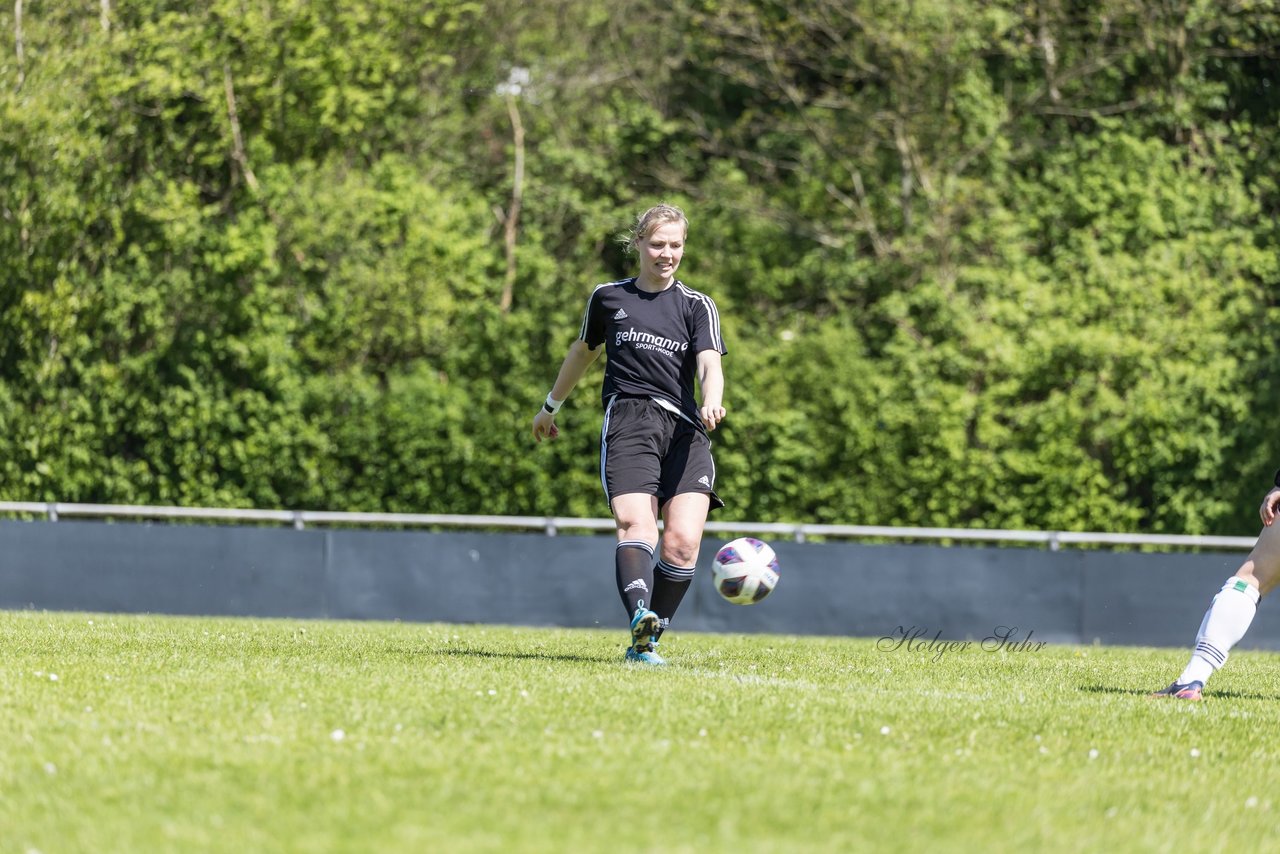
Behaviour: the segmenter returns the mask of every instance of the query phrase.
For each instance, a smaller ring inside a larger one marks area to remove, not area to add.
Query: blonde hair
[[[631,228],[622,238],[626,251],[631,252],[637,251],[639,243],[645,240],[656,230],[662,226],[671,223],[677,223],[681,224],[687,238],[688,228],[688,221],[682,209],[673,205],[663,203],[650,208],[639,216]]]

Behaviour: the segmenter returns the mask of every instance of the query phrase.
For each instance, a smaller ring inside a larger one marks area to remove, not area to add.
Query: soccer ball
[[[779,581],[779,564],[774,550],[761,540],[749,537],[742,537],[725,544],[717,553],[712,566],[714,587],[723,598],[732,604],[747,605],[758,603],[771,593]]]

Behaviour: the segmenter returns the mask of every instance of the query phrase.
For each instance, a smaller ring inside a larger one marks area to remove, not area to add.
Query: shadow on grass
[[[620,660],[620,656],[583,655],[532,651],[526,652],[507,652],[470,648],[438,648],[423,651],[429,655],[465,656],[500,659],[560,661],[595,663],[608,663]]]
[[[1110,694],[1140,696],[1144,696],[1151,693],[1158,688],[1145,689],[1121,688],[1112,686],[1094,685],[1089,686],[1080,686],[1080,690],[1089,693]]]
[[[1213,690],[1206,692],[1205,699],[1209,700],[1217,698],[1224,699],[1240,699],[1273,701],[1280,700],[1280,694],[1264,694],[1226,690]],[[1148,689],[1123,688],[1111,686],[1097,685],[1079,687],[1081,691],[1092,693],[1136,696],[1145,697],[1160,689],[1156,687]]]

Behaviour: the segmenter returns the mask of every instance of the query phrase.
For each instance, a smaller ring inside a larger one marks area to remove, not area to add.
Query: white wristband
[[[552,415],[557,413],[563,404],[563,401],[554,399],[549,393],[543,408]]]

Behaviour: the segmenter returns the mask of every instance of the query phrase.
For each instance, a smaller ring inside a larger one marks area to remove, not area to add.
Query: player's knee
[[[662,543],[662,559],[670,564],[683,567],[692,565],[696,562],[699,549],[700,539],[691,536],[686,532],[668,529],[664,535]]]
[[[656,544],[658,540],[658,529],[654,522],[645,520],[631,521],[619,520],[618,525],[619,540],[643,541]]]

